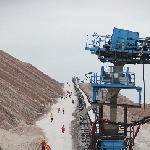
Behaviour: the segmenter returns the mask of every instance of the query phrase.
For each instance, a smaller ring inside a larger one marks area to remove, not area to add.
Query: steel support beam
[[[103,118],[103,105],[99,105],[99,119]],[[99,136],[102,136],[103,134],[103,124],[99,122]]]
[[[110,120],[116,122],[117,120],[117,106],[110,106]],[[126,64],[123,62],[114,62],[114,70],[113,71],[117,73],[118,72],[123,72],[123,66]],[[118,89],[117,88],[118,92],[117,94],[117,91],[115,96],[114,96],[110,99],[110,103],[115,104],[117,104],[117,96],[120,90]],[[108,89],[108,91],[110,90],[114,90],[112,89]],[[121,67],[116,67],[119,66]]]
[[[124,123],[127,123],[127,107],[124,107]],[[124,136],[127,136],[127,126],[124,126]]]

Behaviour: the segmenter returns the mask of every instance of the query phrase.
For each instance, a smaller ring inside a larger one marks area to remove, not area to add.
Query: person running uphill
[[[74,104],[74,100],[72,98],[72,104]]]
[[[51,117],[51,123],[53,120],[53,114],[51,112],[50,119]]]
[[[58,114],[60,111],[60,107],[58,107]]]
[[[46,143],[44,139],[41,143],[42,150],[45,150]]]
[[[65,131],[65,129],[64,124],[62,128],[61,129],[63,134]]]
[[[64,108],[62,110],[64,115]]]
[[[51,148],[48,144],[46,147],[46,150],[51,150]]]

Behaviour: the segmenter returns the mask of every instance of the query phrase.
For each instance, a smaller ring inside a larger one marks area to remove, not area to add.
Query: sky
[[[60,82],[66,82],[71,79],[72,76],[77,76],[82,79],[87,72],[92,71],[99,71],[102,65],[114,65],[108,63],[103,64],[98,59],[96,55],[92,55],[89,51],[85,51],[86,39],[86,35],[91,35],[95,32],[101,35],[111,35],[114,27],[121,29],[125,29],[137,32],[139,32],[140,37],[150,36],[150,32],[149,28],[150,24],[150,20],[149,16],[150,12],[149,6],[150,2],[149,0],[134,0],[130,1],[126,0],[122,1],[116,0],[77,0],[65,0],[61,1],[47,0],[0,0],[0,49],[20,60],[31,64],[46,74]],[[128,65],[131,71],[136,73],[136,86],[143,86],[141,65]],[[148,85],[150,83],[149,74],[149,65],[146,65],[145,69],[146,89],[146,94],[147,102],[150,101],[148,92],[150,88]],[[137,93],[135,90],[132,95],[130,91],[125,93],[133,100],[136,99]]]

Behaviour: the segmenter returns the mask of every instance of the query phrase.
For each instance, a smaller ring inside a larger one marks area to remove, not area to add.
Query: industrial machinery
[[[104,63],[109,62],[114,64],[114,66],[111,66],[107,69],[102,66],[100,74],[96,73],[92,73],[90,79],[91,85],[93,89],[93,101],[91,107],[87,108],[88,109],[83,111],[77,115],[82,115],[82,113],[86,113],[89,109],[93,108],[95,113],[95,122],[93,122],[91,133],[91,137],[90,150],[132,150],[134,143],[134,139],[139,131],[140,125],[150,121],[149,117],[146,117],[141,120],[130,123],[127,122],[127,108],[141,108],[141,92],[142,88],[135,85],[135,74],[129,71],[129,67],[125,68],[124,65],[127,64],[143,64],[143,71],[144,93],[144,109],[145,107],[145,92],[144,69],[144,64],[150,64],[150,37],[143,38],[139,38],[139,33],[121,29],[115,28],[114,27],[112,35],[101,36],[96,33],[93,34],[92,37],[93,38],[91,43],[87,42],[86,45],[85,50],[90,50],[92,54],[96,54],[99,60]],[[137,104],[129,104],[123,103],[117,104],[117,98],[118,94],[121,89],[136,89],[139,95],[139,100]],[[117,122],[117,107],[119,106],[124,108],[124,122]],[[103,109],[104,105],[110,106],[110,119],[103,118]],[[101,97],[98,101],[97,96],[99,89],[101,92]],[[88,39],[89,42],[89,37],[87,35]],[[104,97],[104,92],[106,93]]]

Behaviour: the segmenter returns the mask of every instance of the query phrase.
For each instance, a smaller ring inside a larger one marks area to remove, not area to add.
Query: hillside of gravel
[[[15,58],[1,50],[0,51],[0,128],[8,130],[17,127],[18,124],[23,123],[28,125],[32,125],[36,120],[39,117],[44,113],[51,107],[52,103],[56,102],[58,97],[63,93],[63,84],[60,83],[42,72],[35,67],[28,63],[24,62],[21,61]]]

